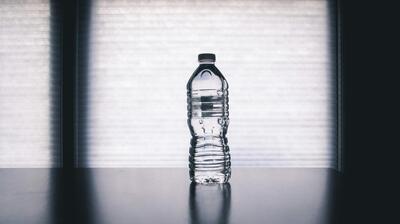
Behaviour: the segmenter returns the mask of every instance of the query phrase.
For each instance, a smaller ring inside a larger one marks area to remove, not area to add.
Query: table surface
[[[179,168],[170,168],[84,169],[80,168],[66,171],[62,169],[0,169],[0,223],[38,223],[42,224],[51,223],[153,223],[229,223],[314,224],[336,223],[336,208],[341,176],[337,171],[330,169],[261,168],[233,168],[230,184],[216,185],[198,185],[190,183],[187,169]]]

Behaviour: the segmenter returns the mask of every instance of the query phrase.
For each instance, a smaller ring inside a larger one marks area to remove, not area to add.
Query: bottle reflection
[[[190,188],[189,204],[190,208],[190,223],[195,224],[204,224],[225,223],[229,223],[230,208],[231,198],[231,187],[229,183],[221,184],[203,185],[201,184],[191,183]]]

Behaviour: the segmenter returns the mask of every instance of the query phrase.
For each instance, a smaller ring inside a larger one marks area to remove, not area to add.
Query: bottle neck
[[[213,65],[216,63],[212,61],[202,61],[198,63],[201,65]]]

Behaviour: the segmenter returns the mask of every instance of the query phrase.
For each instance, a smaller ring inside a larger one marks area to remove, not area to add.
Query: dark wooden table
[[[334,170],[328,169],[321,169],[233,168],[230,184],[205,186],[190,184],[187,169],[175,168],[132,168],[130,169],[75,169],[71,170],[53,169],[0,169],[0,223],[12,224],[17,223],[36,223],[40,224],[53,223],[150,223],[154,224],[161,223],[236,223],[240,224],[259,223],[284,224],[315,224],[336,223],[337,207],[336,198],[338,198],[341,175]]]

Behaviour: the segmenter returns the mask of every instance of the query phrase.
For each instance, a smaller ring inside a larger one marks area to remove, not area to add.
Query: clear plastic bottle
[[[192,136],[189,159],[190,177],[191,181],[199,183],[223,183],[228,182],[231,174],[229,149],[226,136],[229,122],[228,103],[228,83],[221,73],[215,66],[215,54],[199,54],[198,59],[200,64],[191,77],[187,84],[188,120],[189,128]]]

